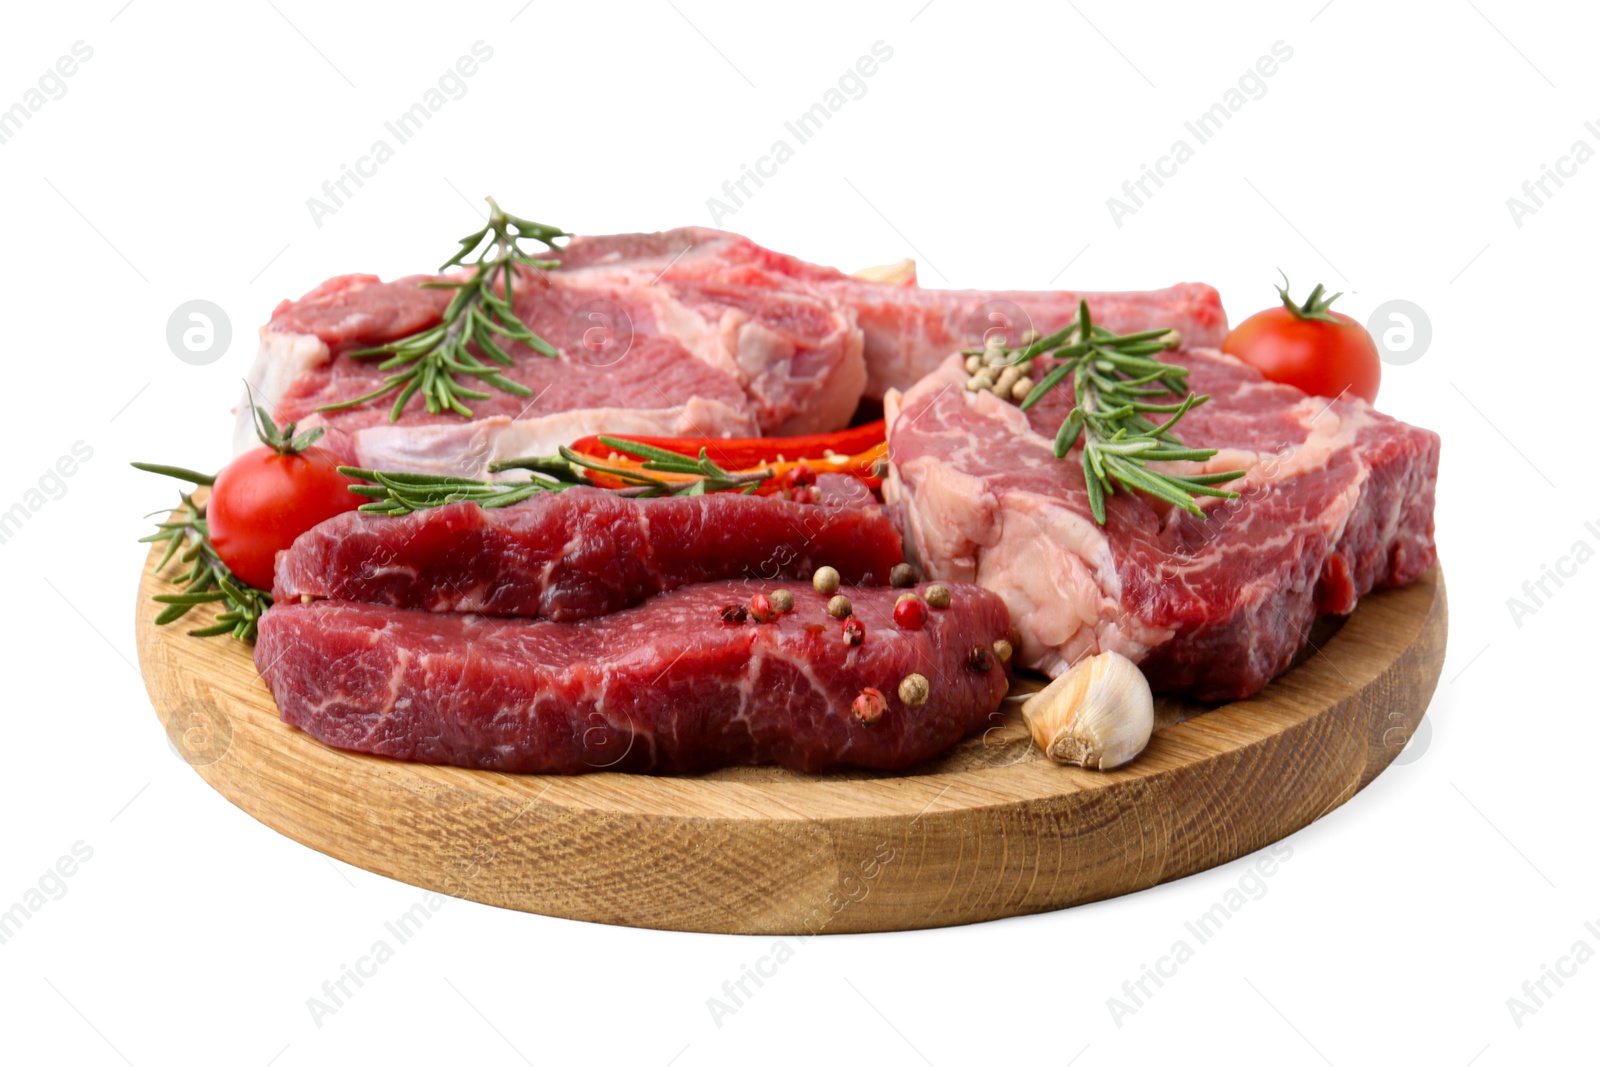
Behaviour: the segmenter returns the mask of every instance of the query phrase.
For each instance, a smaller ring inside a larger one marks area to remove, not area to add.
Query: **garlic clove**
[[[914,260],[907,258],[895,263],[867,267],[853,272],[852,276],[862,280],[888,285],[910,285],[915,283],[916,275],[916,264]]]
[[[1107,652],[1082,660],[1024,703],[1022,709],[1034,741],[1052,761],[1105,771],[1129,762],[1146,747],[1154,727],[1153,697],[1146,678],[1132,661],[1115,652]]]

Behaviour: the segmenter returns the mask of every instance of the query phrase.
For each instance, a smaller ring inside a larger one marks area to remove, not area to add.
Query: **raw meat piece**
[[[1227,332],[1227,321],[1217,291],[1206,284],[1186,283],[1155,291],[1095,293],[925,289],[852,280],[825,284],[822,289],[852,308],[863,331],[868,373],[867,396],[880,397],[890,388],[906,389],[936,368],[952,351],[981,346],[987,331],[1000,328],[1014,345],[1029,326],[1046,335],[1075,319],[1080,297],[1088,301],[1094,322],[1120,333],[1165,327],[1177,329],[1189,345],[1218,345]]]
[[[559,287],[529,272],[516,292],[516,307],[524,322],[563,352],[559,359],[545,358],[519,344],[504,345],[517,364],[504,373],[532,391],[527,398],[492,389],[489,399],[471,401],[471,420],[449,412],[430,416],[414,397],[397,424],[388,420],[393,394],[353,409],[317,414],[316,407],[368,393],[386,377],[377,359],[351,359],[347,352],[393,340],[436,322],[449,293],[416,287],[417,277],[386,284],[369,275],[333,279],[299,301],[283,303],[262,333],[262,350],[249,376],[257,398],[280,420],[330,427],[321,445],[342,458],[367,468],[445,473],[482,479],[491,460],[554,452],[557,446],[595,432],[649,435],[721,436],[754,434],[760,430],[754,409],[738,381],[698,359],[658,326],[648,302],[604,286]],[[632,323],[607,344],[595,344],[596,321],[622,322]],[[234,445],[241,451],[257,444],[243,404]]]
[[[468,502],[397,516],[347,512],[314,527],[278,556],[274,597],[285,602],[308,596],[428,610],[531,616],[568,622],[626,608],[656,593],[694,582],[738,578],[751,585],[744,598],[776,578],[808,578],[818,566],[833,565],[848,583],[887,584],[889,570],[902,559],[899,534],[879,508],[800,504],[775,498],[725,493],[652,499],[625,498],[600,489],[578,488],[538,496],[513,507],[486,510]]]
[[[564,354],[552,361],[511,345],[517,366],[506,374],[534,391],[527,399],[500,393],[471,404],[474,418],[426,414],[414,400],[397,425],[387,422],[391,396],[350,411],[316,415],[316,406],[368,392],[383,379],[376,360],[351,360],[346,353],[396,339],[436,322],[450,293],[417,288],[424,275],[385,284],[369,274],[338,277],[276,310],[249,378],[258,398],[280,418],[331,426],[325,448],[363,467],[483,476],[492,459],[552,451],[556,445],[595,432],[666,436],[725,436],[808,433],[836,429],[847,424],[863,393],[876,399],[889,387],[909,387],[956,348],[978,344],[991,329],[1006,328],[1014,341],[1028,325],[1047,333],[1073,317],[1079,293],[931,290],[866,281],[763,248],[738,235],[699,227],[654,233],[574,238],[561,254],[561,269],[529,275],[516,300],[519,315]],[[1171,325],[1192,344],[1219,344],[1227,323],[1215,291],[1201,284],[1151,292],[1087,294],[1097,321],[1120,331]],[[241,405],[234,444],[240,452],[257,444],[246,406]]]
[[[647,281],[636,277],[629,293],[647,302],[657,323],[706,365],[724,372],[745,389],[764,435],[794,435],[842,429],[849,421],[867,384],[861,334],[850,312],[824,296],[791,289],[756,287],[725,278]],[[560,286],[593,284],[592,278],[566,279],[559,270],[552,275]]]
[[[844,644],[839,623],[822,610],[826,599],[805,583],[775,583],[793,592],[796,610],[768,624],[720,622],[721,608],[749,597],[745,583],[707,583],[660,595],[635,608],[575,623],[433,613],[335,601],[277,604],[263,616],[254,656],[285,721],[336,747],[407,760],[516,772],[581,773],[593,771],[692,772],[739,764],[777,764],[808,773],[841,766],[899,769],[934,756],[989,719],[1007,691],[1006,670],[996,662],[979,671],[967,665],[970,651],[1007,635],[1010,621],[1001,599],[973,586],[955,585],[950,608],[932,613],[921,631],[899,629],[890,619],[898,588],[853,589],[850,596],[867,635],[859,647]],[[867,685],[883,691],[888,709],[869,727],[852,716],[851,703]],[[908,707],[897,699],[898,681],[913,671],[929,679],[933,696],[922,706]]]
[[[1069,389],[1057,389],[1028,413],[987,393],[964,392],[965,369],[953,358],[904,394],[886,398],[892,468],[885,499],[902,508],[908,551],[930,576],[975,582],[1001,595],[1020,627],[1020,663],[1055,675],[1085,655],[1112,649],[1140,662],[1155,689],[1213,700],[1241,698],[1257,691],[1290,663],[1319,613],[1348,613],[1370,588],[1406,584],[1435,562],[1432,519],[1439,448],[1437,435],[1382,415],[1361,399],[1330,401],[1264,380],[1256,370],[1214,350],[1186,350],[1165,356],[1190,368],[1190,386],[1213,399],[1186,416],[1178,431],[1186,441],[1222,450],[1206,464],[1173,464],[1178,471],[1247,469],[1236,501],[1202,498],[1205,520],[1126,490],[1109,499],[1105,527],[1090,515],[1079,452],[1059,461],[1052,454],[1053,435],[1072,403]]]
[[[574,238],[562,254],[562,273],[607,279],[661,277],[679,283],[690,279],[781,291],[803,289],[851,311],[864,336],[868,397],[881,397],[888,388],[906,389],[938,366],[953,350],[981,346],[986,333],[997,328],[1007,331],[1013,344],[1029,326],[1047,335],[1074,318],[1080,297],[1088,300],[1095,322],[1121,333],[1167,326],[1179,330],[1190,347],[1218,346],[1227,332],[1227,320],[1215,288],[1194,282],[1148,292],[1079,293],[1063,291],[943,290],[868,281],[769,250],[739,235],[706,228],[691,227],[657,233]]]
[[[452,414],[429,415],[413,400],[397,426],[387,422],[392,396],[349,411],[314,414],[318,406],[371,392],[386,375],[376,359],[354,360],[347,353],[403,337],[436,323],[452,294],[418,287],[425,275],[384,283],[369,274],[333,278],[299,300],[281,304],[262,334],[262,348],[249,377],[257,395],[281,419],[330,425],[330,448],[366,467],[479,475],[490,459],[553,450],[554,445],[596,432],[709,437],[827,431],[846,425],[865,385],[861,335],[850,314],[825,297],[801,291],[749,287],[735,278],[663,280],[659,273],[637,272],[612,278],[580,273],[524,271],[514,302],[521,319],[564,354],[560,360],[548,360],[519,345],[505,346],[517,363],[506,375],[533,390],[530,399],[503,393],[472,403],[472,420]],[[236,426],[236,447],[242,450],[256,444],[246,416]]]
[[[825,505],[862,507],[881,510],[878,500],[871,489],[858,478],[852,475],[829,472],[818,474],[815,488],[817,502]]]

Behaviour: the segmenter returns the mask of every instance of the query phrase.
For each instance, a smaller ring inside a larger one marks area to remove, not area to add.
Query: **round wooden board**
[[[1367,785],[1397,754],[1424,714],[1442,668],[1447,626],[1444,582],[1437,566],[1412,586],[1370,594],[1346,623],[1256,697],[1214,708],[1176,700],[1158,701],[1158,730],[1146,751],[1125,769],[1104,773],[1055,766],[1031,746],[1014,710],[934,763],[897,775],[853,772],[810,777],[774,768],[733,769],[691,779],[600,773],[576,777],[520,776],[398,762],[333,750],[282,722],[245,646],[230,639],[187,638],[188,622],[156,628],[150,595],[172,587],[146,569],[135,618],[139,655],[151,699],[175,746],[211,786],[258,821],[325,854],[416,886],[503,907],[583,920],[677,930],[777,934],[877,931],[953,925],[1055,909],[1127,893],[1197,872],[1261,848],[1320,817]]]

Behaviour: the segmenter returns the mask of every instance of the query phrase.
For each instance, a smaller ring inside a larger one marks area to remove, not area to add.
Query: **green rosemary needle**
[[[1190,475],[1175,475],[1149,469],[1149,462],[1202,461],[1213,457],[1217,450],[1185,446],[1173,431],[1184,415],[1210,398],[1187,389],[1188,368],[1160,361],[1158,354],[1181,343],[1175,331],[1162,329],[1119,335],[1093,324],[1087,303],[1081,300],[1076,320],[1064,328],[1016,349],[999,349],[1001,364],[1027,368],[1041,355],[1057,361],[1020,403],[1026,411],[1070,377],[1076,405],[1057,429],[1054,456],[1062,459],[1081,441],[1084,476],[1093,515],[1102,526],[1106,521],[1105,498],[1121,488],[1142,491],[1203,517],[1197,496],[1238,497],[1238,493],[1216,487],[1245,475],[1244,470]],[[1146,416],[1165,416],[1159,424]]]
[[[594,464],[588,457],[566,457],[575,462],[626,479],[642,479],[674,495],[700,495],[704,493],[737,489],[745,493],[754,493],[762,483],[776,476],[771,468],[746,472],[729,472],[709,458],[704,446],[697,457],[690,457],[643,443],[601,435],[598,439],[601,443],[619,453],[633,456],[643,461],[641,465],[645,470],[697,476],[695,481],[688,483],[676,483],[661,479],[649,479],[637,472]]]
[[[461,502],[473,502],[484,508],[507,507],[544,492],[557,492],[578,486],[595,486],[587,472],[605,474],[626,483],[624,488],[607,490],[628,497],[695,496],[705,493],[736,490],[750,494],[775,475],[771,468],[752,472],[729,472],[709,459],[703,448],[698,459],[624,439],[602,436],[598,439],[610,449],[642,459],[642,469],[616,467],[561,445],[558,455],[531,456],[495,461],[487,466],[490,473],[518,470],[528,471],[528,482],[481,481],[457,476],[374,471],[355,467],[339,467],[340,474],[374,484],[349,485],[349,491],[370,499],[358,509],[370,513],[400,515]],[[689,483],[660,478],[644,471],[694,475]]]
[[[521,248],[521,241],[534,241],[553,251],[566,231],[505,213],[490,196],[490,218],[483,228],[459,240],[460,249],[438,269],[441,273],[455,266],[470,266],[470,275],[457,279],[437,279],[421,283],[421,287],[455,290],[438,324],[387,344],[350,353],[356,359],[387,357],[378,369],[392,372],[377,389],[354,398],[322,406],[318,411],[334,411],[355,407],[397,391],[389,419],[396,422],[408,402],[419,393],[429,413],[451,411],[468,418],[473,412],[463,401],[488,399],[492,394],[463,383],[461,376],[517,396],[533,395],[525,386],[501,374],[494,364],[510,368],[515,362],[502,346],[505,341],[519,342],[546,357],[557,357],[557,351],[518,317],[513,307],[514,279],[522,267],[541,270],[556,266],[558,261],[535,258]],[[485,363],[473,352],[473,346],[493,363]]]
[[[543,474],[536,474],[526,483],[486,482],[452,476],[380,471],[344,466],[338,470],[347,477],[359,479],[376,484],[348,486],[349,491],[370,499],[358,509],[365,512],[399,515],[471,500],[485,508],[501,507],[517,503],[543,491],[556,491],[578,483],[574,480],[564,482]]]
[[[200,604],[219,603],[223,608],[210,625],[189,631],[190,636],[207,637],[227,634],[246,643],[254,643],[259,618],[274,603],[270,594],[238,579],[217,555],[211,543],[205,515],[205,505],[195,502],[192,492],[180,492],[181,508],[177,514],[158,524],[156,532],[140,539],[141,543],[167,543],[166,551],[153,569],[159,574],[176,558],[188,569],[172,580],[182,588],[176,593],[154,595],[152,599],[164,606],[154,619],[156,625],[169,625]],[[135,462],[133,467],[200,485],[211,485],[215,477],[175,467]]]

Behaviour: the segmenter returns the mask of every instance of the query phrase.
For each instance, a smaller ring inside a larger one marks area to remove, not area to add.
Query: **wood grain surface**
[[[897,775],[864,772],[808,776],[776,768],[741,768],[685,779],[602,773],[573,777],[523,776],[405,763],[337,751],[282,723],[245,645],[229,639],[185,636],[199,610],[175,626],[156,628],[150,595],[172,587],[146,569],[136,613],[137,646],[151,701],[178,750],[216,791],[265,825],[328,855],[419,887],[509,908],[589,921],[690,931],[783,934],[893,930],[961,924],[1059,908],[1128,893],[1200,871],[1261,848],[1317,819],[1361,790],[1397,755],[1422,718],[1441,672],[1447,630],[1445,587],[1438,566],[1410,587],[1371,594],[1332,636],[1317,636],[1301,662],[1252,699],[1214,707],[1169,699],[1158,700],[1158,729],[1146,751],[1124,769],[1102,773],[1055,766],[1030,745],[1011,698],[992,728],[931,763]],[[1012,696],[1038,686],[1019,681]]]

